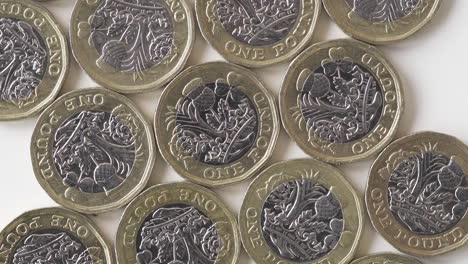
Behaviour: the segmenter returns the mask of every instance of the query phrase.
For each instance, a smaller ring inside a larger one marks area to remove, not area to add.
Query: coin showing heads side
[[[168,85],[161,96],[155,118],[156,137],[163,157],[180,175],[192,181],[205,185],[214,186],[228,184],[247,179],[262,167],[272,154],[279,132],[279,121],[274,98],[254,73],[241,67],[221,62],[215,62],[192,67],[182,73]]]
[[[0,263],[23,264],[45,263],[50,264],[75,263],[96,263],[111,264],[113,260],[111,252],[108,245],[98,231],[94,223],[86,217],[72,211],[60,208],[45,208],[24,213],[9,224],[0,234]]]
[[[148,124],[135,105],[128,98],[113,92],[98,88],[75,91],[65,94],[44,111],[37,123],[31,140],[31,154],[34,171],[37,179],[41,185],[55,201],[64,206],[83,213],[98,213],[115,209],[123,206],[136,196],[146,185],[155,161],[155,145],[152,132]]]
[[[18,2],[13,0],[0,0],[0,120],[12,120],[24,118],[37,114],[55,99],[67,75],[69,64],[67,42],[62,30],[48,10],[28,0]]]
[[[126,0],[97,0],[95,1],[77,1],[71,18],[70,31],[71,46],[76,59],[80,65],[96,82],[105,87],[123,93],[131,93],[142,92],[162,87],[180,71],[185,64],[192,49],[195,35],[194,20],[189,5],[183,0]]]
[[[350,263],[353,264],[422,264],[421,262],[415,259],[406,256],[393,254],[391,253],[383,253],[381,254],[377,254],[360,258]]]
[[[379,156],[372,166],[366,192],[366,202],[369,214],[374,227],[388,242],[401,251],[418,256],[435,256],[453,250],[463,245],[468,239],[468,221],[467,217],[468,199],[468,184],[467,180],[468,164],[468,147],[456,138],[447,135],[431,132],[422,132],[399,139],[387,147]]]
[[[240,212],[239,221],[242,241],[247,252],[258,264],[285,263],[302,263],[309,264],[330,263],[347,264],[352,258],[362,235],[363,223],[363,213],[360,199],[352,187],[344,178],[338,170],[322,162],[310,159],[302,159],[277,163],[263,171],[252,183],[249,187]]]
[[[235,219],[229,211],[212,191],[191,183],[172,183],[155,186],[145,191],[128,205],[121,219],[116,238],[116,250],[118,263],[136,263],[140,264],[159,263],[172,263],[235,264],[240,250],[240,244],[237,224]]]
[[[419,30],[431,20],[439,7],[441,1],[437,0],[402,0],[398,1],[392,0],[381,0],[377,1],[373,0],[324,0],[324,6],[330,16],[344,32],[351,36],[366,42],[378,44],[386,43],[407,38]]]
[[[273,0],[197,0],[195,4],[198,21],[203,36],[221,55],[231,62],[248,67],[258,68],[289,60],[295,56],[310,42],[321,8],[321,0]]]
[[[364,159],[379,152],[391,141],[399,125],[404,107],[402,85],[398,75],[392,66],[376,48],[358,41],[342,39],[320,43],[312,46],[295,59],[289,68],[282,87],[279,98],[280,111],[284,128],[288,133],[306,153],[326,162],[338,164]]]

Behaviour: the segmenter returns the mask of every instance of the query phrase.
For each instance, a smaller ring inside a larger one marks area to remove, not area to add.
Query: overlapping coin
[[[37,114],[55,99],[68,72],[69,63],[68,50],[66,38],[62,30],[48,10],[29,0],[20,1],[12,0],[0,0],[0,120],[11,120],[25,118]]]
[[[422,132],[399,139],[387,147],[380,155],[372,166],[366,192],[366,202],[371,221],[375,229],[390,243],[399,250],[413,255],[426,256],[438,255],[455,249],[465,244],[468,239],[468,220],[467,216],[468,200],[468,148],[465,144],[454,137],[433,132]]]
[[[155,118],[156,136],[161,153],[165,160],[182,176],[192,181],[205,185],[213,186],[227,184],[247,179],[262,167],[272,154],[279,132],[279,120],[273,96],[253,72],[235,65],[221,62],[215,62],[192,67],[182,73],[168,85],[161,96]]]
[[[9,224],[0,234],[0,263],[16,264],[37,263],[90,263],[113,264],[113,259],[109,246],[100,234],[92,221],[86,217],[72,211],[60,208],[45,208],[24,213]]]
[[[384,253],[380,254],[377,254],[360,258],[350,263],[353,264],[422,264],[421,262],[413,258],[405,257],[407,256],[398,255],[390,253]]]
[[[31,156],[34,171],[37,179],[46,192],[58,203],[64,206],[83,213],[99,213],[112,210],[123,206],[129,202],[144,188],[148,180],[155,161],[155,144],[151,128],[137,108],[130,100],[123,96],[104,89],[97,88],[93,89],[84,89],[68,93],[61,97],[43,112],[38,121],[34,130],[31,143]]]
[[[123,215],[117,232],[116,245],[117,260],[119,264],[134,263],[144,264],[157,263],[166,263],[235,264],[240,250],[240,243],[237,224],[234,217],[213,192],[203,187],[189,183],[173,183],[155,186],[147,190],[129,204]]]
[[[72,49],[75,57],[78,62],[91,78],[104,87],[123,93],[131,93],[142,92],[162,87],[174,77],[184,66],[192,49],[195,36],[195,29],[194,20],[190,6],[183,0],[89,0],[85,1],[77,1],[71,17],[70,28],[70,36]]]
[[[312,264],[333,263],[340,264],[349,263],[353,256],[361,237],[364,223],[363,214],[360,198],[352,187],[338,170],[327,164],[311,159],[301,159],[281,162],[269,167],[256,178],[249,187],[240,212],[239,221],[242,241],[247,252],[258,264],[285,263],[297,263]]]
[[[438,9],[441,2],[440,0],[402,0],[398,1],[390,0],[323,0],[324,6],[330,16],[344,32],[353,37],[369,43],[386,43],[399,40],[404,39],[412,35],[428,23],[433,17]]]
[[[295,59],[288,69],[279,98],[280,111],[284,128],[288,133],[307,154],[324,161],[336,164],[361,160],[379,152],[391,141],[399,125],[404,106],[402,84],[397,73],[381,52],[374,47],[358,41],[342,39],[320,43],[312,46]]]
[[[243,66],[256,68],[270,65],[292,59],[296,55],[309,44],[322,7],[320,0],[279,0],[271,1],[249,0],[196,0],[195,3],[197,16],[202,35],[219,53],[229,61]]]

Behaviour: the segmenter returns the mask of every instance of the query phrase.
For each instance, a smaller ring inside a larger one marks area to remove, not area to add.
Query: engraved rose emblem
[[[0,99],[12,103],[21,108],[34,102],[37,96],[36,89],[40,84],[45,73],[47,61],[47,53],[44,41],[37,31],[28,23],[11,18],[0,18]]]
[[[75,239],[66,233],[63,232],[52,234],[53,233],[35,234],[30,235],[21,242],[14,255],[13,264],[93,264],[104,263],[100,257],[100,249],[95,247],[87,248],[78,240]]]
[[[168,205],[157,210],[146,219],[139,232],[138,242],[139,240],[137,259],[139,264],[181,263],[188,264],[214,264],[218,256],[220,245],[217,229],[210,219],[197,209],[191,206],[180,205]]]
[[[294,180],[287,181],[279,185],[270,193],[265,201],[261,218],[263,235],[270,247],[279,255],[291,261],[300,262],[313,261],[323,256],[336,247],[343,231],[343,218],[341,206],[333,193],[322,185],[314,182],[308,179]]]
[[[294,109],[293,115],[300,123],[304,123],[311,140],[316,138],[322,141],[333,143],[348,143],[359,139],[367,135],[376,125],[382,113],[383,100],[381,86],[372,73],[365,68],[353,62],[346,54],[346,50],[342,47],[329,49],[329,57],[323,60],[320,67],[314,70],[304,69],[300,75],[297,85],[299,93],[297,100],[298,107]]]
[[[57,170],[63,178],[63,183],[71,188],[75,188],[82,192],[92,193],[107,192],[119,186],[128,176],[131,172],[135,161],[137,148],[135,138],[138,128],[135,122],[129,122],[133,119],[125,114],[119,114],[118,108],[113,114],[104,112],[88,111],[81,112],[67,119],[57,130],[55,137],[53,156]],[[69,196],[72,196],[73,191],[68,191]]]
[[[294,26],[298,16],[299,2],[295,0],[240,0],[236,1],[230,0],[218,0],[216,3],[216,13],[224,28],[236,39],[247,44],[259,46],[272,44],[284,38]]]
[[[401,224],[413,232],[423,235],[434,235],[442,233],[448,230],[457,224],[466,212],[468,207],[468,184],[463,171],[459,164],[457,157],[448,157],[442,154],[437,153],[435,147],[427,151],[417,152],[403,156],[398,152],[394,153],[393,157],[393,165],[389,180],[388,191],[388,199],[392,213]]]
[[[256,110],[251,100],[243,91],[243,87],[238,86],[235,75],[231,73],[224,79],[220,79],[213,83],[205,83],[200,78],[189,83],[185,88],[183,93],[184,97],[179,100],[175,109],[170,109],[172,115],[165,121],[169,124],[174,124],[173,131],[174,136],[171,142],[171,151],[180,159],[187,157],[207,164],[216,165],[229,164],[241,158],[252,146],[258,132],[258,118]]]

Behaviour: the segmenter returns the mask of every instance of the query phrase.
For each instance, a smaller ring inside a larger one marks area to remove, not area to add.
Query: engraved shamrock
[[[342,72],[348,73],[352,71],[354,62],[350,57],[346,56],[346,50],[342,47],[337,47],[339,48],[333,47],[335,48],[330,48],[329,53],[329,58],[323,60],[321,64],[326,75],[333,76],[338,75],[336,76],[341,77]]]
[[[229,98],[235,102],[239,102],[243,99],[245,99],[245,96],[241,89],[238,88],[232,85],[231,85],[229,80],[227,81],[228,85],[224,79],[218,79],[216,82],[215,94],[220,97],[224,97]]]

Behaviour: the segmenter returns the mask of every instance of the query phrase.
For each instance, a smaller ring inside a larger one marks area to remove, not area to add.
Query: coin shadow
[[[167,182],[182,181],[182,178],[178,179],[174,179],[173,175],[178,175],[176,176],[180,177],[177,173],[173,172],[174,173],[169,173],[172,169],[168,163],[164,160],[158,149],[156,149],[155,152],[156,157],[156,161],[155,163],[148,182],[145,189],[152,187],[152,186]]]
[[[330,37],[330,36],[334,35],[333,34],[332,30],[334,22],[330,17],[324,7],[322,5],[322,9],[319,16],[311,41],[309,44],[309,46],[317,43],[333,39],[335,39]]]
[[[442,31],[445,27],[445,23],[447,23],[451,12],[454,8],[454,4],[458,1],[441,1],[439,9],[435,14],[431,21],[412,37],[411,38],[418,39],[418,43],[425,40],[429,41],[434,38],[434,36],[437,32]]]
[[[400,124],[394,139],[410,134],[413,130],[414,125],[418,115],[418,106],[414,99],[417,91],[413,88],[416,88],[415,82],[411,80],[406,78],[403,75],[402,80],[403,90],[404,108],[401,119]]]

